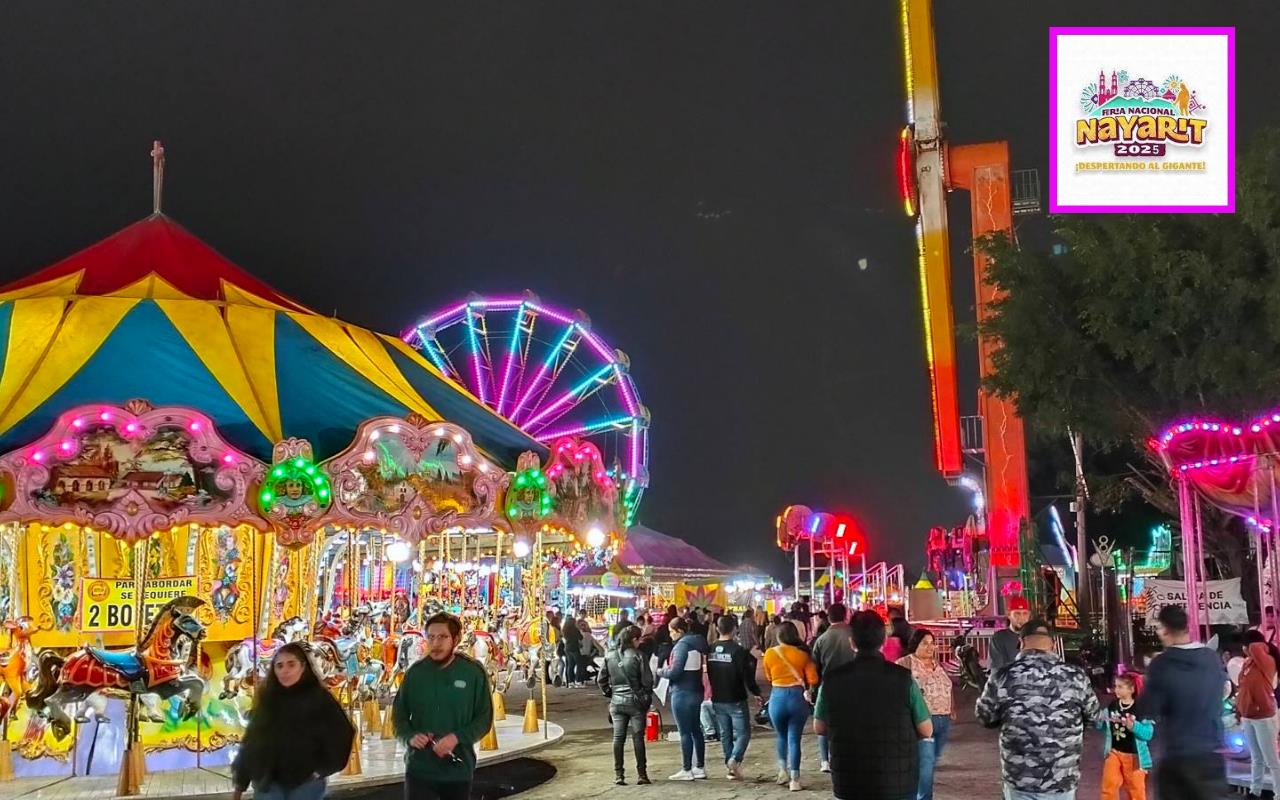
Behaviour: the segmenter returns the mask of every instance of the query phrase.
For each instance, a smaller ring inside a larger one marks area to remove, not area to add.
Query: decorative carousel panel
[[[303,547],[314,542],[319,521],[329,509],[332,503],[331,488],[324,470],[314,463],[311,444],[305,440],[292,438],[274,445],[273,463],[259,493],[259,502],[265,516],[276,525],[277,541],[283,546],[293,548]]]
[[[415,543],[424,535],[456,527],[492,528],[504,523],[495,509],[508,480],[506,473],[478,452],[466,430],[448,423],[429,423],[419,419],[404,420],[391,417],[377,417],[362,424],[352,445],[325,465],[334,485],[334,521],[340,524],[385,528]]]
[[[567,436],[555,442],[551,451],[551,460],[544,472],[550,481],[555,499],[555,512],[563,524],[571,529],[581,532],[597,526],[606,532],[621,532],[623,514],[618,502],[617,486],[605,467],[599,449],[592,443]]]
[[[199,583],[199,597],[208,599],[208,605],[200,609],[203,621],[207,624],[207,638],[210,642],[239,640],[253,635],[252,613],[255,560],[253,556],[256,537],[263,536],[249,526],[218,526],[198,530],[196,566]]]
[[[154,408],[142,401],[132,401],[124,407],[94,405],[77,408],[62,415],[52,430],[35,444],[0,457],[0,470],[13,474],[15,487],[12,505],[0,515],[0,522],[11,520],[57,524],[69,522],[103,531],[131,543],[189,521],[214,525],[245,523],[264,528],[269,526],[246,505],[247,487],[263,475],[263,465],[225,444],[207,416],[187,408]]]
[[[32,523],[28,526],[25,535],[25,572],[21,579],[21,585],[25,593],[25,612],[34,618],[37,631],[32,638],[36,647],[73,647],[80,644],[82,615],[81,580],[88,572],[91,545],[76,527],[68,525],[54,527]]]

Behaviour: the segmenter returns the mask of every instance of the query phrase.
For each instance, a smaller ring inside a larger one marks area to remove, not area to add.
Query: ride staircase
[[[1020,557],[1019,578],[1023,588],[1023,595],[1031,606],[1033,615],[1039,615],[1055,621],[1056,628],[1081,630],[1080,617],[1075,591],[1068,588],[1060,578],[1051,582],[1044,579],[1045,570],[1050,570],[1057,574],[1057,570],[1046,561],[1040,544],[1038,531],[1033,523],[1025,521],[1020,531]]]

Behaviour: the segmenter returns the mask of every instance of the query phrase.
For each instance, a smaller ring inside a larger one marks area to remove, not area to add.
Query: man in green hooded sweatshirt
[[[493,719],[492,699],[484,670],[476,661],[454,652],[461,638],[461,622],[451,614],[440,613],[428,618],[426,626],[427,656],[409,669],[395,698],[393,716],[396,736],[408,745],[406,759],[405,800],[468,800],[476,765],[475,745],[490,729]]]

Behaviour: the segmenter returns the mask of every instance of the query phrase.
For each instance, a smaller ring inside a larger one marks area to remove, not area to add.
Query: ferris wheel
[[[547,446],[567,436],[589,440],[599,448],[609,472],[623,492],[631,517],[648,482],[648,444],[649,410],[642,404],[629,371],[629,359],[592,331],[589,318],[582,310],[570,313],[543,304],[537,296],[527,291],[523,296],[485,297],[475,295],[427,316],[403,335],[405,341],[425,353],[441,372],[464,387],[483,404]]]

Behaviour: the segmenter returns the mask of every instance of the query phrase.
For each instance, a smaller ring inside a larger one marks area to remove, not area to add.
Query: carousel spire
[[[162,210],[162,196],[164,176],[165,150],[160,140],[155,140],[150,154],[153,160],[153,214],[160,214]]]

